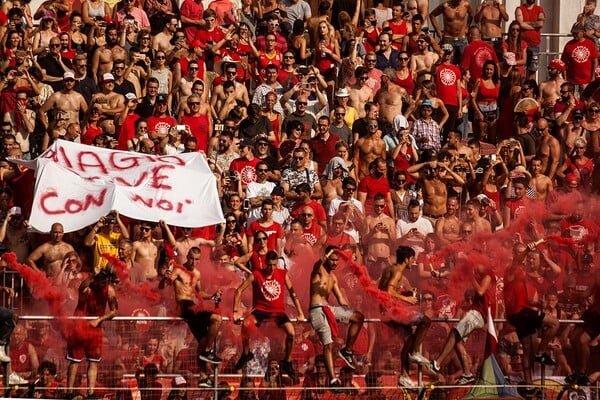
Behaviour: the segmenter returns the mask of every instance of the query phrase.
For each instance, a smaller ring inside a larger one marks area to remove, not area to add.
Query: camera
[[[214,126],[214,130],[218,132],[222,132],[224,129],[224,125],[222,124],[215,124]]]
[[[10,208],[9,213],[13,214],[14,215],[21,215],[22,212],[21,207],[19,207],[15,206],[15,207]]]
[[[231,181],[237,181],[238,179],[238,173],[237,175],[236,171],[228,171],[228,175]]]

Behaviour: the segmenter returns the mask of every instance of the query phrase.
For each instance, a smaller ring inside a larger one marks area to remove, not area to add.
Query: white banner
[[[217,224],[225,221],[219,202],[216,180],[202,154],[196,152],[169,156],[156,156],[124,151],[111,150],[59,140],[34,161],[21,163],[37,169],[36,187],[30,221],[31,228],[43,232],[49,232],[52,224],[58,222],[63,224],[65,232],[75,231],[93,223],[113,209],[128,217],[155,222],[161,219],[172,225],[184,227],[199,227]]]

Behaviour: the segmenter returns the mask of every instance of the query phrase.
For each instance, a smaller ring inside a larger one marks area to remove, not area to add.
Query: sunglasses
[[[376,204],[375,203],[374,208],[379,208],[377,209],[381,208],[385,208],[385,205]]]
[[[296,102],[296,105],[301,106],[306,106],[309,104],[306,102]]]
[[[260,241],[266,241],[269,239],[266,237],[259,237],[255,240]]]
[[[293,157],[294,160],[299,161],[303,161],[304,159],[304,157]]]
[[[257,172],[268,172],[268,169],[266,169],[260,168],[262,169],[257,169]]]
[[[236,223],[236,220],[228,220],[225,222],[230,223]]]
[[[347,114],[345,113],[335,113],[335,116],[344,116]]]
[[[351,187],[347,187],[344,189],[348,192],[355,192],[356,190],[356,188]]]
[[[408,61],[409,58],[407,57],[398,57],[398,60],[401,61]]]
[[[140,231],[144,232],[148,232],[152,230],[150,227],[140,227]]]
[[[157,56],[156,59],[159,60],[163,60],[167,58],[164,56]]]
[[[304,217],[312,217],[313,215],[314,214],[306,213],[301,213],[300,215]]]
[[[425,299],[425,297],[421,299],[425,302],[433,302],[433,298],[431,297],[426,297]]]
[[[50,44],[49,47],[52,48],[59,48],[60,46],[60,44]]]

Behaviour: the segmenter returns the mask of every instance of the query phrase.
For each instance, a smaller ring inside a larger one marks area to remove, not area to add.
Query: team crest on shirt
[[[482,48],[477,49],[474,54],[474,58],[476,63],[476,65],[483,66],[487,60],[493,60],[493,56],[490,50],[486,47],[482,47]]]
[[[576,46],[572,53],[572,58],[578,63],[584,63],[588,61],[590,56],[590,52],[588,48],[584,46]]]
[[[308,243],[312,246],[314,246],[316,243],[318,239],[316,236],[311,233],[306,233],[305,231],[304,236],[304,237]]]
[[[242,168],[240,172],[241,179],[243,183],[248,184],[248,183],[256,181],[257,175],[254,167],[247,165]]]
[[[457,79],[457,77],[454,71],[448,68],[445,68],[440,74],[440,81],[446,86],[451,86],[455,84]]]
[[[271,301],[277,300],[281,294],[281,287],[279,283],[275,280],[268,280],[263,283],[261,287],[261,291],[263,294],[266,300]]]

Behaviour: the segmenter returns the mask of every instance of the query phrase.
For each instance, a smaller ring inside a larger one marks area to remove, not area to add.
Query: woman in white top
[[[93,26],[96,19],[101,19],[106,16],[111,16],[111,11],[110,6],[103,0],[84,0],[82,4],[81,12],[83,17],[83,21],[86,25]]]

